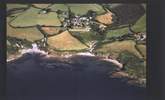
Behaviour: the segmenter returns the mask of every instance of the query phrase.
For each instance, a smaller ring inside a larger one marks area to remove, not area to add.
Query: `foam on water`
[[[83,52],[81,53],[77,53],[77,55],[90,56],[95,56],[95,55],[89,52]]]
[[[49,57],[48,52],[43,51],[45,50],[40,50],[35,42],[34,44],[33,42],[32,47],[31,49],[23,49],[21,52],[22,55],[27,53],[30,54],[42,54],[46,56],[44,57]],[[123,64],[118,61],[114,59],[105,58],[107,59],[101,59],[107,61],[108,61],[116,65],[121,68],[123,67]],[[81,52],[74,55],[88,56],[93,56],[94,58],[95,55],[89,52]],[[68,58],[73,56],[71,53],[70,55],[66,55],[63,57]]]
[[[21,54],[30,53],[30,54],[39,53],[46,55],[48,55],[48,52],[43,51],[45,50],[40,50],[35,42],[34,44],[33,42],[32,47],[33,48],[27,49],[23,49],[21,52]]]

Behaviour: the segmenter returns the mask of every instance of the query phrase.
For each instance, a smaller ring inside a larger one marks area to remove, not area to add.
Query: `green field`
[[[146,14],[142,16],[136,23],[132,28],[135,32],[146,32]]]
[[[27,4],[7,4],[7,8],[6,6],[7,10],[7,11],[12,9],[19,8],[28,8],[29,5]]]
[[[61,10],[62,11],[68,11],[68,7],[64,4],[54,4],[51,6],[47,8],[49,8],[53,11]]]
[[[116,59],[118,57],[121,52],[126,51],[127,51],[134,54],[135,55],[141,58],[142,57],[140,53],[137,51],[135,47],[136,43],[134,41],[130,40],[127,40],[123,41],[117,41],[110,43],[103,44],[96,48],[95,52],[104,54],[108,54],[113,55]]]
[[[112,30],[108,30],[106,36],[107,40],[109,38],[122,36],[126,34],[128,34],[128,27],[119,29]]]
[[[38,25],[53,26],[60,26],[61,24],[61,23],[58,18],[56,13],[54,12],[50,12],[46,14],[40,14],[38,13],[42,10],[32,7],[30,8],[24,12],[20,15],[10,22],[10,24],[14,27],[23,27],[36,26],[38,23]]]
[[[67,4],[68,7],[70,7],[71,11],[72,12],[77,15],[83,15],[88,14],[86,13],[90,10],[94,11],[98,14],[106,13],[104,12],[106,11],[102,8],[103,7],[98,4]]]
[[[14,28],[10,27],[7,23],[7,36],[19,38],[17,39],[25,39],[29,41],[33,41],[32,42],[36,40],[38,40],[42,38],[43,38],[43,36],[40,32],[36,27],[30,28]]]
[[[135,24],[135,25],[132,26],[132,29],[136,32],[146,32],[146,15],[142,16]],[[129,31],[128,27],[124,27],[126,28],[122,28],[113,30],[108,30],[106,36],[106,38],[118,37],[124,35],[128,33]]]
[[[98,34],[97,36],[96,33],[90,31],[88,32],[72,32],[70,33],[74,36],[87,45],[90,45],[88,44],[92,41],[99,40],[97,41],[101,40],[101,38]]]

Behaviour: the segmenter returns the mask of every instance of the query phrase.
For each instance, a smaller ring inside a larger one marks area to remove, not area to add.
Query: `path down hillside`
[[[27,54],[17,59],[9,62],[8,61],[7,70],[8,70],[7,75],[7,92],[8,100],[145,100],[145,90],[146,89],[132,86],[130,86],[118,79],[114,79],[108,78],[107,73],[108,72],[116,69],[115,68],[114,65],[106,61],[102,61],[95,57],[81,56],[76,56],[68,58],[52,57],[48,58],[43,55],[33,54],[34,55]]]

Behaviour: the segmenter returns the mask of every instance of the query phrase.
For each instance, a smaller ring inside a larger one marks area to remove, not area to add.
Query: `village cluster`
[[[65,20],[63,24],[64,27],[69,27],[73,29],[74,28],[85,28],[89,27],[90,21],[92,18],[93,17],[85,17],[75,16],[75,17],[68,19]]]

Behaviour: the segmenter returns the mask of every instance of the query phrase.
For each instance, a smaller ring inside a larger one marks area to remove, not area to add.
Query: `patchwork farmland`
[[[109,75],[109,77],[113,75],[120,76],[120,74],[118,73],[122,73],[121,77],[131,79],[139,86],[145,87],[145,82],[140,82],[146,79],[146,73],[144,69],[146,69],[146,8],[144,4],[7,4],[7,19],[6,23],[7,31],[7,59],[20,55],[22,50],[27,50],[32,48],[32,44],[36,44],[39,49],[57,57],[65,57],[69,55],[81,55],[85,54],[89,56],[94,55],[100,62],[94,62],[99,69],[98,65],[103,66],[111,66],[107,62],[101,61],[105,59],[110,59],[111,61],[123,64],[124,67],[118,72],[114,74]],[[77,62],[74,66],[81,64]],[[70,59],[68,63],[71,63]],[[94,70],[89,68],[88,70]]]

